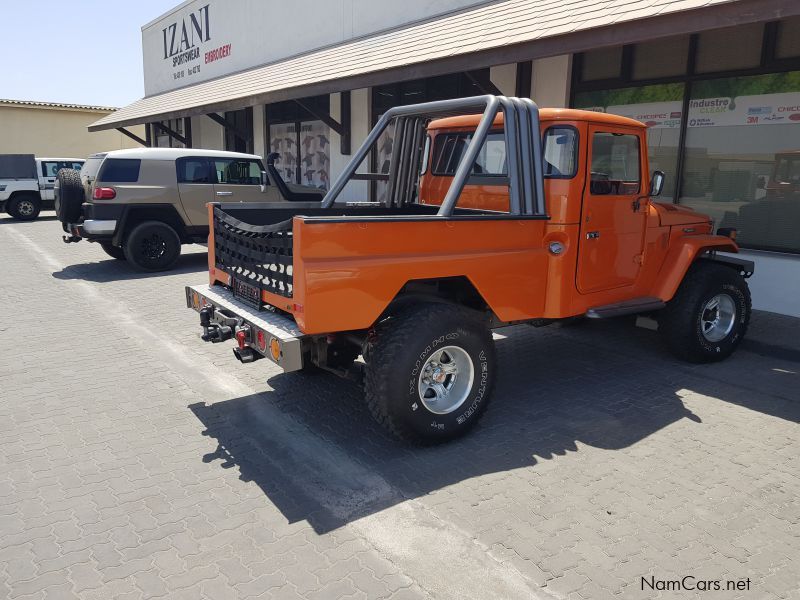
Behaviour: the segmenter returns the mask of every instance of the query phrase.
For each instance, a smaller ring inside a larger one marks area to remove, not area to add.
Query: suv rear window
[[[105,183],[133,183],[138,181],[141,162],[139,159],[119,159],[111,158],[105,160],[102,165],[98,174],[97,181]]]

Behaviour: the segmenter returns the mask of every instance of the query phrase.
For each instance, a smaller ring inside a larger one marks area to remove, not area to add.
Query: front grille
[[[233,277],[272,293],[289,298],[293,296],[293,278],[292,273],[293,251],[292,223],[291,219],[272,225],[251,225],[236,219],[215,206],[213,220],[216,267],[224,271]]]

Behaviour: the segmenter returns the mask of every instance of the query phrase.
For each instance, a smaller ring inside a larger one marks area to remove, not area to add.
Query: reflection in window
[[[680,201],[712,217],[717,227],[737,227],[738,241],[748,247],[799,252],[800,247],[800,190],[796,182],[797,170],[795,159],[800,153],[800,71],[759,76],[718,79],[695,84],[689,110],[685,162]]]
[[[575,97],[575,107],[626,116],[642,122],[648,126],[647,137],[650,174],[657,169],[665,173],[665,181],[661,198],[666,199],[674,196],[675,192],[683,98],[684,83],[651,85],[640,87],[577,93]]]
[[[260,185],[260,179],[262,167],[257,161],[250,160],[215,159],[212,161],[215,166],[217,183],[239,185]]]
[[[639,140],[637,136],[601,132],[594,134],[592,141],[591,182],[591,193],[595,195],[635,195],[639,193],[640,187],[640,167]]]

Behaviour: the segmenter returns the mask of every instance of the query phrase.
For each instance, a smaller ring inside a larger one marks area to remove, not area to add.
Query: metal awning
[[[88,130],[95,131],[123,127],[152,121],[199,115],[286,100],[522,61],[543,57],[751,22],[771,20],[800,13],[800,3],[788,3],[783,0],[568,0],[502,0],[318,50],[233,74],[141,99],[91,124]]]

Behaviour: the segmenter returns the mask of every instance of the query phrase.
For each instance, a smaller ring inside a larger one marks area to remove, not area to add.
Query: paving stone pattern
[[[396,442],[371,421],[355,385],[326,375],[283,374],[265,360],[246,366],[235,361],[229,344],[202,344],[196,314],[184,308],[183,285],[206,281],[204,248],[187,246],[175,272],[144,276],[87,242],[65,246],[51,212],[29,224],[0,217],[0,449],[0,599],[222,598],[543,598],[598,600],[606,598],[800,598],[800,320],[763,313],[755,314],[751,335],[732,359],[710,367],[680,364],[662,349],[654,332],[633,327],[631,321],[589,322],[570,328],[509,327],[496,333],[501,370],[492,406],[477,429],[465,439],[435,448],[415,448]],[[656,584],[686,577],[723,582],[749,579],[749,590],[711,592],[650,590],[641,578]]]

